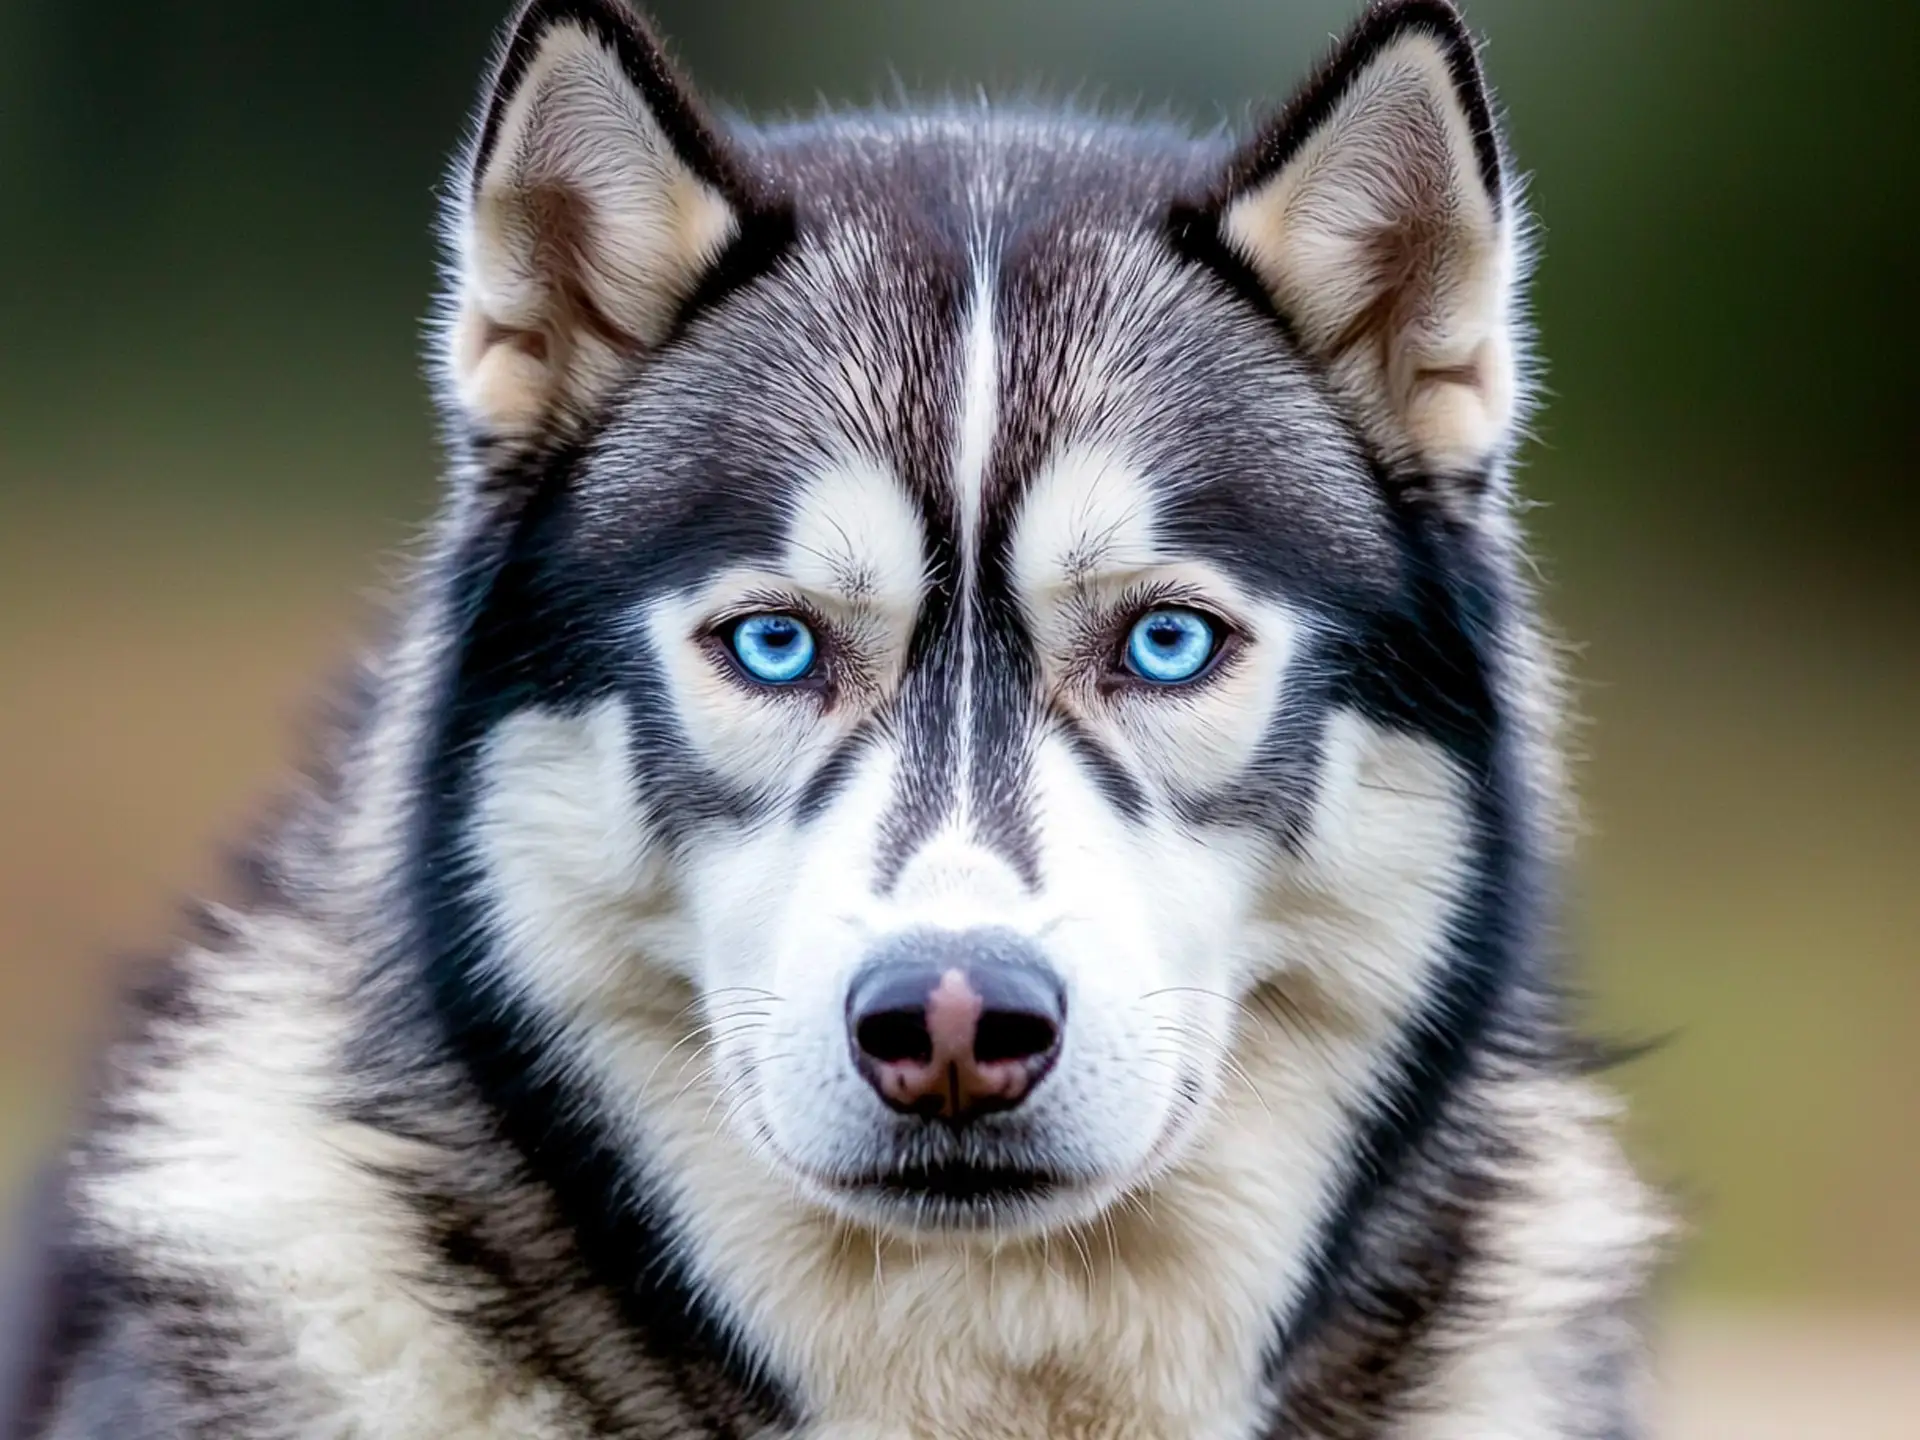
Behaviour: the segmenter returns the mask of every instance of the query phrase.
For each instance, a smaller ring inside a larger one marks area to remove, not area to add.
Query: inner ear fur
[[[1208,206],[1220,242],[1250,270],[1304,348],[1322,363],[1337,392],[1388,466],[1470,486],[1508,445],[1517,420],[1515,296],[1517,269],[1511,203],[1489,99],[1471,37],[1455,7],[1445,0],[1391,0],[1374,5],[1290,105],[1238,152]]]
[[[665,340],[682,308],[764,202],[644,22],[618,0],[533,0],[510,22],[460,181],[451,224],[456,273],[444,356],[453,394],[469,422],[490,439],[524,437],[559,427],[592,409],[635,358]]]

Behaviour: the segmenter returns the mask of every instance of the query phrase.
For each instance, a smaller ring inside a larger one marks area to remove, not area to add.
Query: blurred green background
[[[1920,575],[1915,562],[1915,268],[1920,11],[1910,0],[1759,6],[1747,0],[1472,0],[1541,228],[1535,311],[1551,389],[1526,476],[1555,619],[1579,643],[1582,779],[1594,829],[1578,879],[1578,924],[1596,1023],[1617,1034],[1674,1038],[1618,1077],[1635,1104],[1631,1136],[1654,1175],[1680,1186],[1699,1232],[1677,1283],[1692,1298],[1920,1313]],[[0,0],[0,1174],[8,1185],[58,1128],[116,956],[164,945],[182,892],[218,887],[217,857],[298,755],[299,730],[435,493],[434,426],[418,370],[419,322],[434,282],[434,193],[505,0],[153,0],[140,4]],[[654,10],[709,95],[760,114],[977,85],[1160,106],[1208,125],[1283,96],[1356,6],[1346,0],[662,1]]]

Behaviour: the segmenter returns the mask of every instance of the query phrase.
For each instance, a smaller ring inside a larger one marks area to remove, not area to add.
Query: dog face
[[[687,1099],[809,1198],[858,1222],[917,1231],[1044,1229],[1096,1214],[1202,1147],[1252,1048],[1285,1073],[1288,1047],[1390,1055],[1435,992],[1437,954],[1474,872],[1470,776],[1487,697],[1450,605],[1448,535],[1472,549],[1500,501],[1492,481],[1513,424],[1510,219],[1472,54],[1448,8],[1415,2],[1378,10],[1282,119],[1242,148],[984,109],[721,136],[671,75],[647,32],[614,3],[531,4],[504,50],[452,222],[458,268],[444,331],[444,386],[463,452],[471,541],[460,660],[437,753],[451,777],[445,873],[489,940],[466,986],[482,986],[642,1139]]]

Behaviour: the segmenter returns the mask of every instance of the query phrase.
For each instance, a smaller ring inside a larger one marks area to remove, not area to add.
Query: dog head
[[[1501,472],[1516,424],[1515,218],[1473,50],[1450,5],[1418,0],[1376,6],[1292,105],[1241,145],[985,107],[725,130],[707,118],[644,27],[613,0],[535,0],[510,30],[449,216],[454,264],[438,354],[457,461],[449,676],[422,781],[424,908],[444,1004],[477,1035],[538,1037],[514,1052],[645,1144],[687,1100],[815,1202],[862,1222],[925,1230],[1052,1226],[1095,1213],[1191,1157],[1256,1051],[1279,1085],[1263,1105],[1348,1106],[1306,1058],[1343,1045],[1366,1074],[1470,1019],[1489,978],[1458,956],[1489,867],[1506,501]]]

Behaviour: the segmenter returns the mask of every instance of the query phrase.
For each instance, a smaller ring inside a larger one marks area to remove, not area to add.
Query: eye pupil
[[[1126,645],[1125,664],[1137,676],[1157,685],[1179,685],[1193,680],[1205,673],[1219,648],[1219,630],[1214,621],[1194,610],[1164,609],[1151,612],[1136,623]]]

